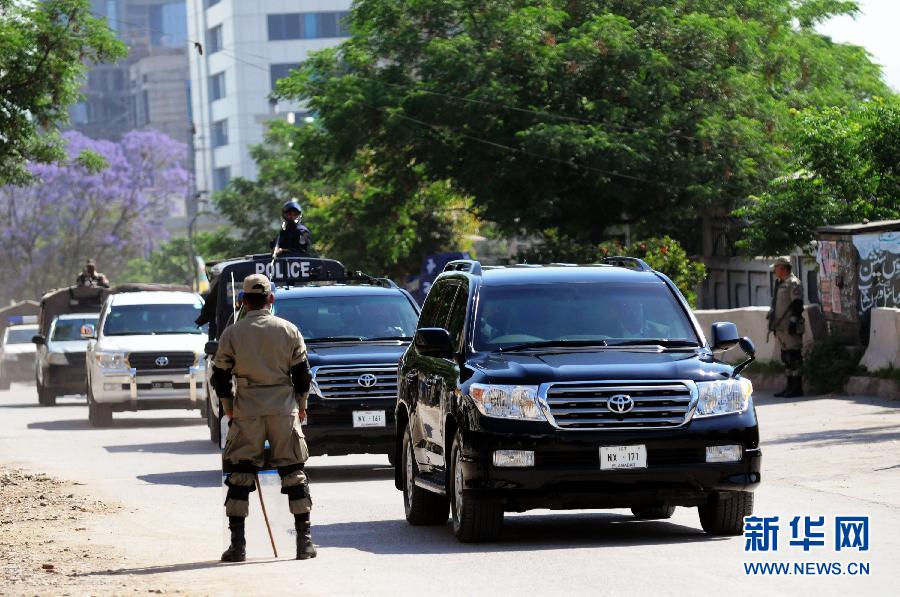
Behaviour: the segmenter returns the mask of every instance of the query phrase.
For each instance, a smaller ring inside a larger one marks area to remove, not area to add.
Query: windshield
[[[63,320],[59,319],[55,321],[50,340],[59,342],[64,341],[75,341],[84,340],[81,334],[81,328],[85,325],[97,325],[97,317],[87,317],[89,318],[67,319]]]
[[[276,299],[275,314],[296,324],[307,342],[326,340],[408,339],[414,334],[418,316],[411,302],[403,295],[387,296],[357,295],[348,296],[311,297]]]
[[[21,328],[9,327],[6,332],[5,344],[26,344],[31,343],[34,335],[38,333],[37,328]]]
[[[107,336],[128,335],[189,334],[200,334],[205,332],[195,324],[202,305],[198,304],[170,304],[126,305],[112,307],[105,320],[103,334]]]
[[[643,340],[669,340],[695,344],[699,343],[686,314],[667,287],[661,284],[557,283],[524,286],[482,287],[476,319],[475,350],[489,351],[534,343],[550,344],[554,341],[564,344],[581,345],[593,342],[612,346],[618,343],[641,344]]]

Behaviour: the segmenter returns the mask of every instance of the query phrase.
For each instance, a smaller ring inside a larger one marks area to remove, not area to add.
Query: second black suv
[[[415,525],[445,523],[450,509],[454,534],[462,541],[486,541],[498,537],[505,512],[531,509],[630,508],[639,519],[670,518],[676,506],[698,506],[702,528],[712,534],[740,534],[744,516],[753,513],[753,491],[760,481],[761,452],[751,384],[739,371],[754,358],[752,342],[739,338],[734,324],[714,323],[709,344],[680,292],[668,278],[637,259],[613,258],[604,265],[490,268],[471,261],[452,262],[436,281],[424,304],[414,341],[401,360],[396,418],[396,487],[402,490],[407,521]],[[750,357],[736,367],[716,359],[715,352],[739,345]]]

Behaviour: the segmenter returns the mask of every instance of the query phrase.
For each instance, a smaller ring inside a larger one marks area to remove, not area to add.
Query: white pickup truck
[[[194,323],[200,312],[202,300],[197,294],[189,292],[142,291],[109,295],[104,303],[98,324],[88,345],[86,354],[89,419],[92,427],[111,425],[113,412],[176,408],[202,408],[200,397],[205,397],[205,363],[202,355],[207,333]]]

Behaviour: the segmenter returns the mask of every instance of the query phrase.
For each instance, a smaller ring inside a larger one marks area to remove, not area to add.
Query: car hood
[[[85,352],[88,341],[86,340],[77,340],[73,341],[54,341],[48,342],[47,347],[50,352],[69,353],[76,353]]]
[[[559,381],[631,380],[689,380],[698,381],[719,379],[730,374],[732,368],[725,363],[717,362],[705,351],[667,351],[624,349],[602,349],[598,350],[556,350],[549,352],[490,353],[469,361],[470,365],[488,381],[497,383],[536,384]]]
[[[189,350],[195,352],[201,352],[206,341],[206,336],[202,334],[173,334],[171,335],[140,335],[118,336],[106,336],[99,340],[94,350],[115,352],[150,351],[182,351]]]
[[[27,354],[36,352],[36,345],[29,343],[21,343],[19,344],[10,344],[3,346],[3,352],[7,354]]]
[[[368,365],[397,364],[409,343],[401,342],[342,342],[340,343],[316,343],[307,345],[309,362],[312,367],[328,365]]]

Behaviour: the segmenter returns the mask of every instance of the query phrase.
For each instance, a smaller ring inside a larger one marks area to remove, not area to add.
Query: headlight
[[[48,363],[55,365],[68,365],[68,359],[65,353],[61,352],[48,352]]]
[[[536,399],[538,386],[489,385],[473,383],[470,387],[469,394],[479,411],[486,416],[501,418],[527,420],[545,420],[545,416],[538,406]]]
[[[103,352],[98,352],[94,354],[97,361],[101,368],[112,369],[120,369],[125,368],[125,353]]]
[[[748,408],[752,393],[752,384],[747,378],[731,379],[706,382],[696,382],[699,396],[695,417],[702,417],[743,412]]]

